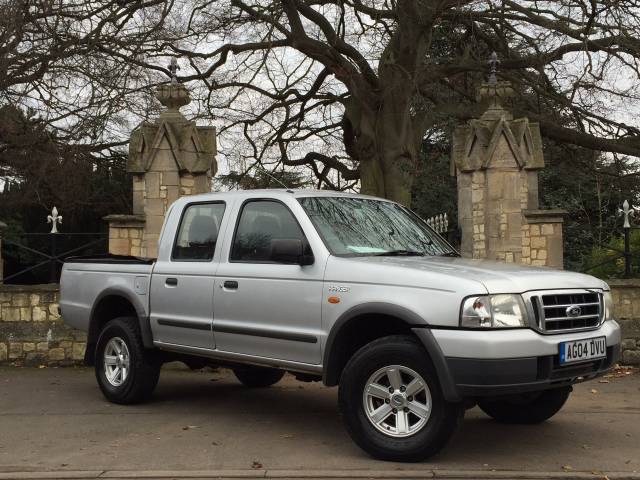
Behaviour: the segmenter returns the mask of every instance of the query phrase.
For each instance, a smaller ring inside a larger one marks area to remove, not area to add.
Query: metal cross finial
[[[488,63],[490,71],[489,80],[489,84],[497,84],[497,79],[496,75],[497,71],[497,67],[500,63],[500,60],[498,58],[497,53],[493,50],[487,63]]]
[[[623,203],[623,208],[618,210],[620,214],[621,212],[624,216],[624,221],[623,228],[627,229],[631,228],[630,224],[629,217],[634,215],[636,210],[635,208],[631,207],[627,199]]]
[[[171,82],[172,84],[176,84],[178,83],[177,78],[177,72],[180,68],[177,63],[177,59],[173,56],[170,61],[169,70],[171,74]]]
[[[56,207],[54,206],[52,210],[50,215],[47,217],[47,223],[51,223],[52,225],[51,232],[49,233],[59,233],[57,228],[57,224],[62,222],[62,216],[58,215],[58,211]]]

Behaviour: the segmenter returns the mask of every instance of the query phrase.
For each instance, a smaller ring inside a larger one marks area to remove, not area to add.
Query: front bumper
[[[456,389],[462,397],[478,397],[506,395],[561,387],[592,379],[609,371],[618,359],[620,348],[619,344],[607,347],[607,358],[566,366],[560,366],[558,362],[558,355],[494,360],[462,358],[446,358]]]
[[[620,328],[616,321],[608,321],[597,329],[585,332],[547,335],[528,329],[496,330],[472,330],[430,328],[414,330],[425,346],[435,364],[446,398],[451,401],[472,397],[507,395],[530,391],[562,387],[597,377],[607,372],[618,360],[620,353]],[[559,342],[591,338],[605,335],[607,344],[607,358],[566,366],[559,366]]]

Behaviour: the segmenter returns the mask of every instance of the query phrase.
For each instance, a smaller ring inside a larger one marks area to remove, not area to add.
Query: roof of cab
[[[297,189],[286,189],[283,188],[279,189],[234,190],[221,192],[214,192],[181,197],[181,201],[196,202],[211,200],[217,200],[229,197],[252,198],[270,197],[277,198],[292,197],[296,198],[309,197],[337,197],[374,199],[378,200],[389,201],[381,198],[354,193],[333,191],[329,190]]]

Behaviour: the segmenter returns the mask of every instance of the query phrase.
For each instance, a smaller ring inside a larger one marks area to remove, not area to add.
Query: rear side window
[[[271,254],[271,244],[274,239],[299,239],[306,245],[306,239],[296,220],[288,208],[279,202],[262,200],[247,202],[242,210],[235,233],[230,259],[234,261],[257,262],[267,262],[272,261]]]
[[[172,255],[173,261],[210,261],[213,257],[218,236],[219,229],[225,209],[225,203],[211,203],[207,204],[194,204],[187,207],[183,213]]]

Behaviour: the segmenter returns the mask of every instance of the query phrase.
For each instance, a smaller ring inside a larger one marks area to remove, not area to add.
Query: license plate
[[[598,337],[587,339],[563,342],[559,344],[560,363],[561,365],[592,360],[593,359],[606,358],[606,337]]]

